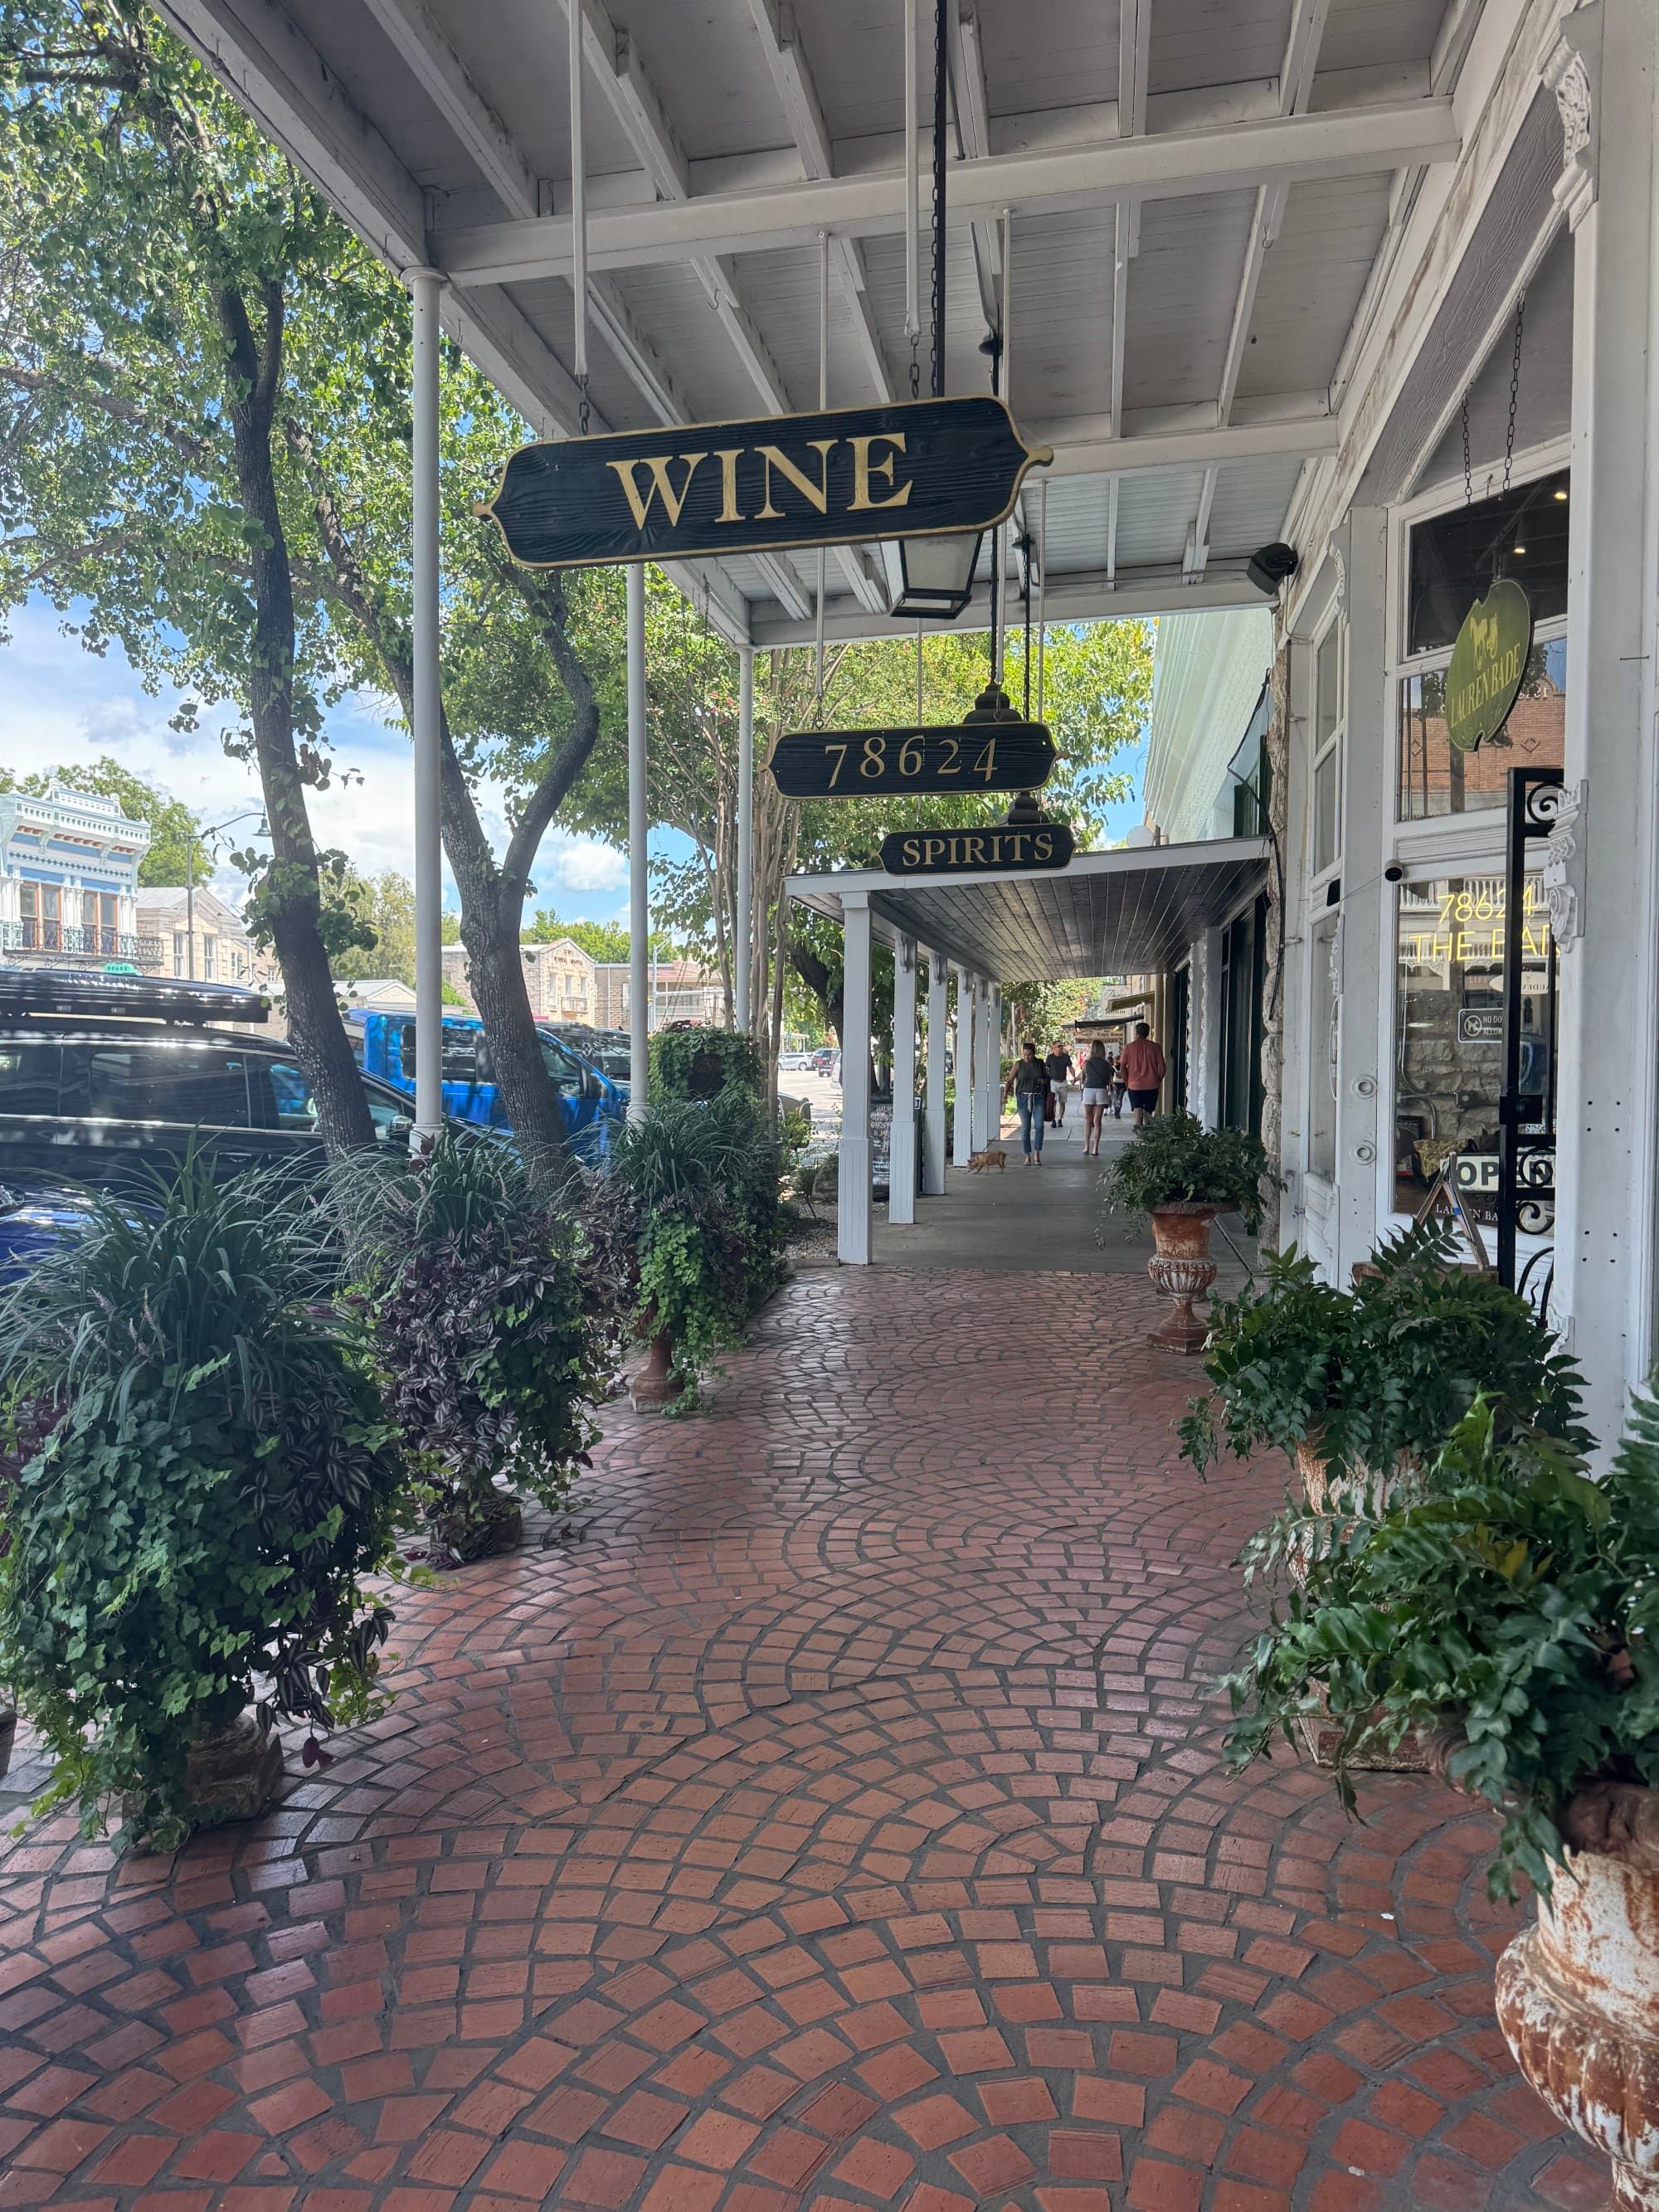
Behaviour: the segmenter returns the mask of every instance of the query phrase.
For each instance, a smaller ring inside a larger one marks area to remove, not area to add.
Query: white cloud
[[[574,840],[550,844],[544,841],[537,862],[538,878],[548,873],[558,887],[579,893],[596,893],[617,889],[627,883],[629,872],[624,855],[593,840]]]

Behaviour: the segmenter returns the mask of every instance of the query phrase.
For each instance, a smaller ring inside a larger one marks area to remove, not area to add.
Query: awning
[[[1204,931],[1226,921],[1266,885],[1271,847],[1266,838],[1238,838],[1085,854],[1059,872],[896,878],[878,869],[790,876],[786,889],[799,902],[838,922],[848,892],[866,893],[879,933],[904,935],[985,976],[1035,980],[1170,971]]]

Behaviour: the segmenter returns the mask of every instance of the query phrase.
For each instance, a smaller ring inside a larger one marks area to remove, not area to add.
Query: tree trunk
[[[371,1146],[375,1137],[365,1091],[336,1000],[320,925],[322,902],[319,865],[294,737],[295,619],[289,557],[272,465],[270,432],[282,374],[283,299],[280,283],[264,289],[263,350],[256,339],[245,302],[234,288],[222,287],[216,298],[232,380],[240,393],[229,404],[240,498],[252,530],[250,552],[256,623],[248,684],[248,708],[273,855],[262,887],[266,919],[284,981],[290,1040],[315,1097],[320,1132],[331,1154]]]

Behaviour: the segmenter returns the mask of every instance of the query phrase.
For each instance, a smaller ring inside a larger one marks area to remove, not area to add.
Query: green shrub
[[[654,1033],[650,1039],[650,1097],[654,1101],[693,1100],[708,1102],[734,1091],[757,1103],[765,1094],[765,1071],[758,1042],[748,1034],[711,1025],[672,1027]]]
[[[1225,1445],[1240,1456],[1267,1445],[1291,1453],[1307,1438],[1334,1467],[1388,1470],[1402,1452],[1418,1460],[1433,1455],[1483,1389],[1496,1402],[1500,1422],[1530,1425],[1577,1447],[1589,1441],[1576,1425],[1581,1388],[1577,1372],[1525,1300],[1486,1277],[1458,1267],[1455,1239],[1449,1223],[1423,1223],[1383,1245],[1351,1292],[1319,1282],[1311,1261],[1291,1250],[1266,1259],[1264,1285],[1216,1308],[1203,1363],[1214,1395],[1194,1402],[1182,1425],[1183,1450],[1201,1474]]]
[[[336,1164],[329,1181],[355,1299],[366,1318],[384,1377],[387,1403],[420,1480],[422,1506],[439,1550],[463,1560],[488,1547],[509,1504],[498,1480],[556,1511],[566,1503],[597,1432],[589,1413],[609,1378],[604,1328],[585,1300],[574,1217],[563,1185],[521,1150],[485,1133],[448,1127],[417,1160],[366,1150]]]
[[[684,1387],[677,1410],[690,1411],[697,1404],[699,1379],[722,1351],[740,1344],[750,1313],[782,1279],[785,1224],[779,1189],[779,1147],[769,1136],[761,1109],[735,1087],[706,1103],[679,1098],[654,1099],[643,1115],[621,1130],[612,1146],[607,1173],[591,1187],[586,1217],[590,1245],[614,1280],[631,1333],[644,1340],[666,1330],[672,1342],[674,1367]]]
[[[164,1844],[179,1840],[198,1816],[184,1786],[191,1744],[249,1705],[323,1729],[378,1709],[375,1675],[391,1614],[365,1590],[365,1577],[387,1562],[404,1465],[360,1346],[317,1300],[319,1285],[298,1224],[302,1201],[263,1177],[218,1184],[194,1155],[172,1175],[145,1177],[130,1203],[99,1195],[80,1230],[0,1303],[0,1378],[27,1449],[8,1506],[9,1546],[0,1568],[0,1673],[41,1728],[57,1765],[45,1804],[76,1800],[85,1833],[97,1832],[111,1795],[127,1798],[133,1831]]]
[[[1478,1396],[1426,1469],[1377,1500],[1358,1486],[1334,1492],[1334,1513],[1289,1509],[1245,1549],[1248,1579],[1295,1565],[1283,1606],[1227,1685],[1236,1715],[1228,1756],[1241,1765],[1291,1733],[1297,1717],[1326,1711],[1340,1725],[1337,1787],[1352,1807],[1346,1759],[1363,1737],[1399,1742],[1408,1731],[1439,1732],[1449,1745],[1448,1775],[1502,1814],[1502,1837],[1488,1876],[1493,1893],[1512,1894],[1517,1871],[1547,1891],[1564,1851],[1560,1818],[1574,1794],[1596,1780],[1659,1784],[1659,1405],[1640,1398],[1613,1468],[1599,1484],[1585,1480],[1576,1452],[1533,1428],[1504,1428],[1493,1401]]]
[[[1179,1111],[1152,1117],[1137,1132],[1103,1177],[1104,1201],[1109,1210],[1146,1213],[1174,1202],[1197,1201],[1241,1212],[1252,1232],[1260,1225],[1269,1165],[1260,1138],[1227,1127],[1208,1131],[1193,1114]]]

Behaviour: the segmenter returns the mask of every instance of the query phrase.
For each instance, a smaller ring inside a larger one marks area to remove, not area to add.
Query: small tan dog
[[[1006,1152],[1002,1147],[989,1147],[970,1154],[968,1164],[970,1172],[978,1173],[987,1172],[994,1167],[999,1171],[1006,1171]]]

